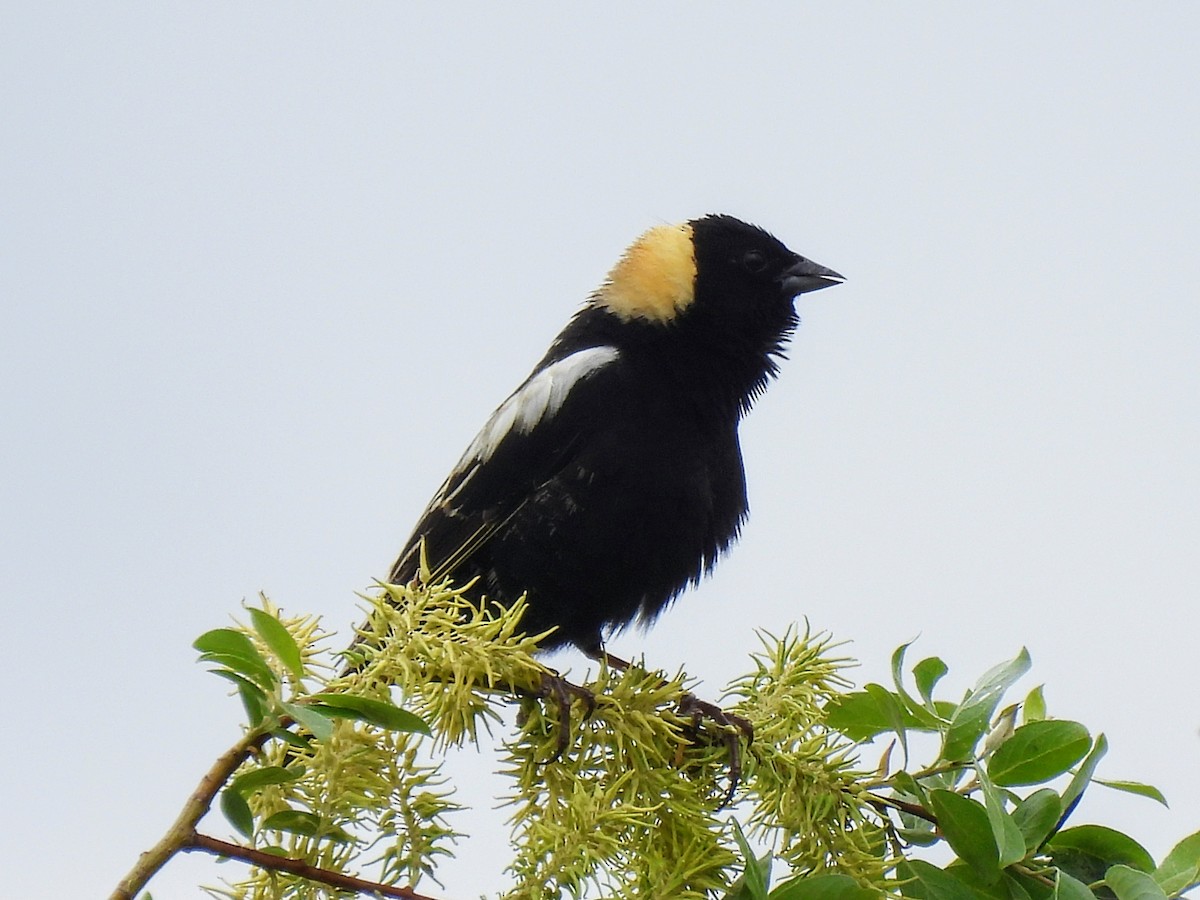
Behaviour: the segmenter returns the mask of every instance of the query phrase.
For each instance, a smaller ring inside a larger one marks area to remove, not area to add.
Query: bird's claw
[[[552,756],[546,760],[546,765],[555,762],[562,757],[568,746],[571,733],[571,708],[575,700],[581,700],[586,708],[582,721],[587,721],[594,712],[596,705],[595,695],[588,689],[571,683],[556,673],[548,671],[543,673],[538,698],[550,699],[557,705],[559,712],[559,725],[556,749]]]
[[[742,770],[742,758],[741,737],[744,736],[747,744],[753,743],[754,731],[752,723],[743,717],[726,711],[715,704],[701,700],[690,693],[684,693],[677,708],[680,714],[691,718],[694,729],[698,730],[702,720],[707,720],[721,727],[724,733],[724,740],[729,756],[729,787],[718,808],[723,808],[731,802],[741,780]]]

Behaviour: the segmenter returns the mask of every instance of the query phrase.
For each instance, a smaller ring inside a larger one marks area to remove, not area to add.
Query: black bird
[[[435,580],[447,575],[460,585],[478,577],[475,592],[506,605],[525,593],[529,605],[521,628],[530,635],[557,627],[540,645],[547,650],[569,643],[596,657],[607,632],[636,620],[651,623],[686,586],[699,580],[734,541],[748,510],[737,424],[774,375],[785,343],[799,322],[792,303],[797,295],[841,283],[842,276],[794,253],[766,231],[726,215],[709,215],[680,225],[655,227],[638,238],[556,339],[528,378],[491,416],[427,507],[389,575],[391,583],[406,583],[419,573],[421,542]]]

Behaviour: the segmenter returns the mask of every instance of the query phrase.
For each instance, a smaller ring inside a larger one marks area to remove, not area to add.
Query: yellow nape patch
[[[691,225],[684,224],[652,228],[636,240],[612,269],[602,287],[593,295],[592,302],[609,310],[624,319],[639,318],[663,322],[668,321],[693,301],[696,266]]]

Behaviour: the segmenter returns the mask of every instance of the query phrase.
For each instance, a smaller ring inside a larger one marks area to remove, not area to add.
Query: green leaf
[[[901,893],[908,897],[925,898],[925,900],[979,900],[975,892],[952,874],[922,860],[907,860],[897,866],[897,874],[903,882],[900,886]]]
[[[917,846],[933,846],[939,843],[941,839],[933,825],[918,819],[909,827],[897,827],[896,834],[903,842]],[[901,814],[901,819],[905,818],[905,814]]]
[[[1052,896],[1054,900],[1096,900],[1096,895],[1082,882],[1060,869],[1056,874],[1054,891]]]
[[[220,799],[220,805],[222,812],[233,827],[247,838],[252,838],[254,834],[254,819],[253,814],[243,795],[231,785],[221,792]]]
[[[939,828],[952,850],[978,874],[985,884],[994,884],[1000,876],[999,854],[986,809],[976,801],[951,791],[938,789],[929,793],[931,808],[938,821]]]
[[[1107,780],[1095,778],[1094,782],[1114,790],[1150,798],[1169,808],[1169,804],[1161,791],[1154,786],[1138,782]]]
[[[898,813],[902,824],[897,830],[898,836],[906,842],[921,846],[928,846],[937,843],[940,839],[932,823],[899,809]],[[890,779],[894,795],[899,799],[914,803],[926,809],[930,806],[926,788],[918,784],[908,772],[899,771]]]
[[[978,900],[1029,900],[1027,892],[1019,886],[1014,887],[1013,879],[1006,870],[995,883],[988,884],[968,865],[959,860],[947,865],[944,870],[971,889]]]
[[[211,673],[231,682],[237,687],[238,693],[247,715],[248,722],[252,728],[258,727],[265,718],[270,702],[266,694],[257,685],[240,675],[227,669],[209,669]]]
[[[237,777],[231,782],[230,789],[237,791],[244,796],[264,786],[288,783],[300,779],[305,773],[304,768],[289,769],[277,766],[268,766],[259,769],[255,769]]]
[[[255,686],[248,684],[238,686],[238,693],[247,717],[248,724],[252,728],[256,728],[261,725],[266,716],[267,699],[264,693]]]
[[[321,822],[319,817],[313,813],[294,809],[286,809],[271,815],[261,823],[260,829],[264,831],[282,831],[315,838],[319,833]]]
[[[1107,863],[1123,865],[1148,873],[1155,871],[1155,865],[1151,856],[1141,844],[1126,834],[1105,826],[1089,824],[1066,829],[1055,836],[1051,843],[1056,847],[1070,847],[1088,851],[1104,859]]]
[[[826,708],[826,723],[830,727],[855,741],[861,742],[894,729],[891,717],[880,705],[874,696],[864,690],[837,696]],[[936,731],[937,728],[923,723],[910,713],[902,710],[901,719],[905,728],[911,731]],[[952,708],[951,704],[939,704],[948,710]]]
[[[896,689],[895,695],[903,708],[925,726],[937,730],[945,723],[939,721],[936,713],[915,700],[907,691],[904,684],[903,669],[904,658],[908,648],[914,641],[910,641],[897,648],[892,655],[891,665],[893,679]]]
[[[927,805],[928,798],[925,788],[916,781],[911,774],[905,771],[898,771],[891,777],[890,782],[896,792],[905,795],[909,799],[921,805]]]
[[[269,693],[273,691],[277,683],[277,679],[274,673],[260,656],[250,658],[232,654],[209,652],[201,655],[200,661],[213,663],[231,671],[242,675],[265,692]]]
[[[285,809],[270,816],[260,824],[260,831],[281,831],[315,838],[331,840],[340,843],[354,843],[355,839],[343,829],[324,822],[315,813],[294,809]]]
[[[904,714],[896,696],[880,685],[872,683],[865,684],[865,690],[870,694],[889,721],[890,729],[897,734],[906,763],[908,758],[907,734],[904,722]]]
[[[355,719],[388,730],[406,733],[419,733],[427,736],[431,735],[428,724],[414,714],[397,706],[391,702],[349,694],[322,694],[313,698],[311,706],[330,716]]]
[[[1007,895],[1000,900],[1049,900],[1053,889],[1029,876],[1008,869],[997,887],[1007,891]]]
[[[301,750],[310,750],[312,739],[315,739],[311,736],[299,735],[285,728],[275,728],[270,731],[273,736],[294,747]]]
[[[203,654],[215,653],[239,656],[249,659],[257,658],[262,661],[261,657],[250,638],[243,632],[230,628],[223,628],[209,631],[203,634],[193,642],[192,647]]]
[[[201,660],[215,663],[243,675],[267,692],[272,691],[278,681],[276,675],[245,633],[234,629],[226,628],[212,630],[202,635],[193,642],[193,647],[201,652]]]
[[[1041,720],[1046,718],[1046,708],[1043,690],[1043,685],[1038,685],[1028,693],[1022,704],[1023,714],[1023,722],[1028,723]]]
[[[248,607],[247,611],[250,616],[254,629],[291,675],[298,686],[304,675],[304,670],[301,651],[291,634],[278,618],[260,609]]]
[[[1200,830],[1179,842],[1171,851],[1153,873],[1154,879],[1164,891],[1170,895],[1175,895],[1200,881]]]
[[[1068,817],[1083,795],[1101,758],[1106,754],[1108,746],[1106,736],[1102,732],[1095,737],[1091,750],[1080,765],[1062,796],[1063,814],[1063,822]]]
[[[1033,793],[1020,802],[1012,812],[1012,817],[1023,837],[1027,854],[1038,850],[1052,832],[1062,813],[1061,799],[1055,791],[1045,788]]]
[[[1154,870],[1154,863],[1148,852],[1131,837],[1108,827],[1097,825],[1084,825],[1062,830],[1051,839],[1047,846],[1050,857],[1055,865],[1086,883],[1091,883],[1102,879],[1109,868],[1114,865],[1125,865],[1148,873]]]
[[[983,767],[977,763],[976,770],[984,795],[987,814],[996,844],[999,849],[1000,865],[1005,867],[1022,859],[1025,854],[1024,838],[1017,824],[1005,809],[1003,799]]]
[[[879,892],[862,887],[851,877],[839,874],[824,874],[794,879],[780,884],[769,896],[770,900],[878,900]]]
[[[934,710],[932,693],[936,685],[948,671],[948,667],[939,657],[929,657],[916,664],[913,669],[914,680],[921,696],[924,700],[927,709]]]
[[[1014,659],[996,666],[984,674],[954,714],[945,735],[941,757],[948,761],[964,760],[970,758],[978,742],[987,729],[993,713],[1007,689],[1029,670],[1031,662],[1027,650],[1023,648]]]
[[[754,853],[737,819],[730,818],[729,822],[743,858],[743,873],[726,896],[726,900],[767,900],[772,859],[769,853],[760,859]]]
[[[864,691],[857,691],[836,696],[825,708],[825,719],[828,726],[856,742],[862,742],[891,729],[886,716],[872,697]]]
[[[1115,865],[1106,872],[1105,881],[1117,896],[1118,900],[1167,900],[1168,896],[1150,875],[1124,865]]]
[[[1016,729],[1008,739],[995,750],[987,766],[989,776],[997,785],[1010,786],[1040,784],[1060,775],[1081,760],[1089,751],[1092,741],[1086,727],[1076,722],[1061,720],[1041,720],[1028,723]]]
[[[324,741],[331,737],[333,732],[333,723],[327,716],[313,708],[302,704],[284,702],[279,705],[290,717],[309,731],[316,739]]]

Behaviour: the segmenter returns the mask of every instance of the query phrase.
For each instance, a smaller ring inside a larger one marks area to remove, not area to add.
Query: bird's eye
[[[757,250],[750,250],[745,253],[742,260],[742,264],[745,269],[752,273],[760,273],[766,268],[767,264],[766,256],[761,252]]]

